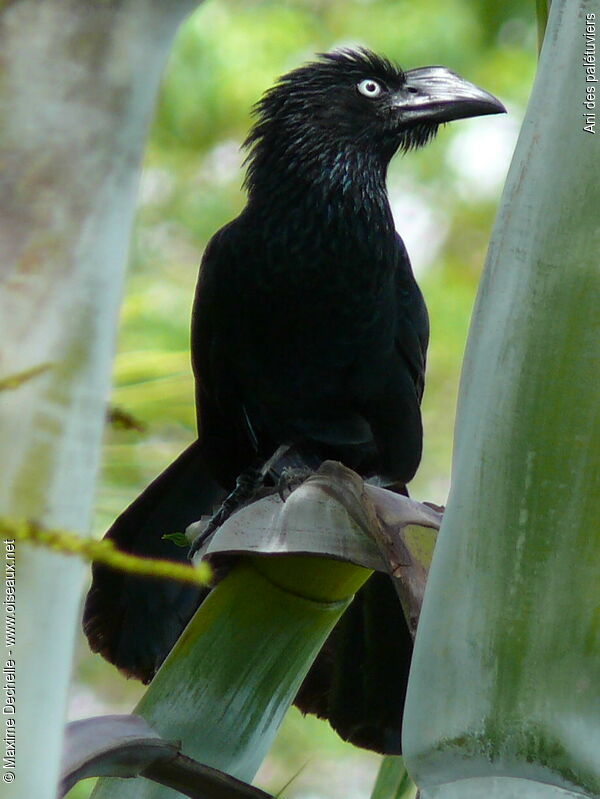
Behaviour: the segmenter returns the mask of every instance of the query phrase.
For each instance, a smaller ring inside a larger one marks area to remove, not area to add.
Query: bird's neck
[[[270,147],[266,140],[254,155],[247,178],[249,208],[264,213],[265,217],[274,220],[286,219],[288,225],[293,219],[318,221],[328,227],[342,223],[350,227],[354,224],[373,224],[380,228],[389,228],[393,233],[393,222],[386,191],[387,160],[375,154],[366,153],[350,143],[330,149],[318,142],[311,142],[310,146],[284,149],[279,146]]]

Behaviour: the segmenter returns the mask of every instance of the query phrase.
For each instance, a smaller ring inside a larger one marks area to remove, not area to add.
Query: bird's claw
[[[238,476],[234,490],[225,498],[219,508],[209,520],[204,530],[194,541],[190,547],[187,558],[191,561],[203,545],[229,517],[247,501],[253,497],[264,479],[262,472],[255,468],[251,468]]]
[[[277,492],[283,503],[287,498],[296,489],[305,482],[307,478],[314,474],[314,471],[308,468],[303,468],[285,467],[280,474],[277,484]]]
[[[188,553],[188,560],[192,560],[197,553],[202,547],[209,537],[211,537],[218,528],[222,522],[220,517],[221,515],[219,511],[209,519],[205,528],[191,544]]]

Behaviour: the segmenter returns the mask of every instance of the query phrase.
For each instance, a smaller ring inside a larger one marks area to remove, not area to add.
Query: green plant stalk
[[[562,790],[600,796],[600,529],[598,522],[600,432],[598,390],[598,310],[600,306],[600,156],[595,134],[582,130],[586,79],[582,62],[586,13],[600,21],[600,0],[554,0],[538,74],[505,190],[472,323],[460,391],[452,490],[433,560],[417,637],[405,716],[404,749],[407,768],[426,798],[513,797],[517,778],[521,799],[561,795]]]
[[[325,639],[347,606],[352,596],[371,573],[366,569],[338,561],[300,556],[282,557],[253,557],[241,560],[227,578],[220,583],[202,605],[156,676],[135,712],[144,718],[166,739],[181,740],[184,754],[250,783],[261,763],[292,700]],[[125,780],[103,779],[92,794],[95,799],[171,799],[172,791],[143,779]]]
[[[106,565],[131,574],[172,579],[198,586],[207,586],[211,580],[211,570],[207,563],[201,563],[196,566],[179,564],[165,559],[158,559],[135,556],[118,549],[110,539],[96,540],[80,536],[62,529],[49,529],[29,520],[20,520],[10,519],[0,516],[0,536],[6,540],[12,540],[17,547],[22,543],[28,543],[55,553],[77,556],[83,559]]]
[[[386,756],[382,760],[376,781],[371,795],[371,799],[415,799],[416,791],[416,787],[409,777],[402,757],[396,756]]]

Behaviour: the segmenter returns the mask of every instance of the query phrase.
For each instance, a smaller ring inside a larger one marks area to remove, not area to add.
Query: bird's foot
[[[264,473],[262,469],[250,468],[241,474],[237,479],[235,487],[225,499],[219,508],[208,521],[204,529],[191,545],[187,558],[191,560],[203,545],[230,516],[246,502],[253,498],[264,482]]]
[[[285,467],[280,474],[277,484],[277,493],[284,503],[291,493],[306,481],[306,479],[314,474],[314,470],[304,467],[297,468],[291,467]]]

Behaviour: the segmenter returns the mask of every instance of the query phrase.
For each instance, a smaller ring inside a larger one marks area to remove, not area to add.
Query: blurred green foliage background
[[[127,429],[115,422],[107,428],[102,476],[97,497],[96,531],[100,535],[130,500],[195,437],[193,390],[188,348],[190,311],[200,256],[210,236],[244,207],[241,143],[251,123],[251,106],[279,75],[322,51],[338,46],[364,45],[397,61],[405,68],[437,63],[447,66],[500,97],[509,110],[509,115],[458,122],[442,129],[432,146],[394,161],[389,175],[389,190],[398,230],[403,234],[430,311],[432,332],[424,405],[425,449],[421,470],[411,486],[414,497],[444,504],[449,486],[452,434],[460,366],[472,306],[497,203],[535,71],[536,55],[535,3],[531,0],[296,0],[283,1],[207,0],[180,30],[166,73],[146,153],[119,334],[111,406],[133,417],[142,429]],[[274,748],[259,775],[258,784],[276,793],[291,779],[283,794],[290,799],[350,799],[369,796],[380,758],[342,743],[325,724],[291,710]],[[143,689],[88,652],[82,638],[70,710],[71,717],[129,711]],[[89,794],[90,785],[83,783],[69,795],[81,799]]]

